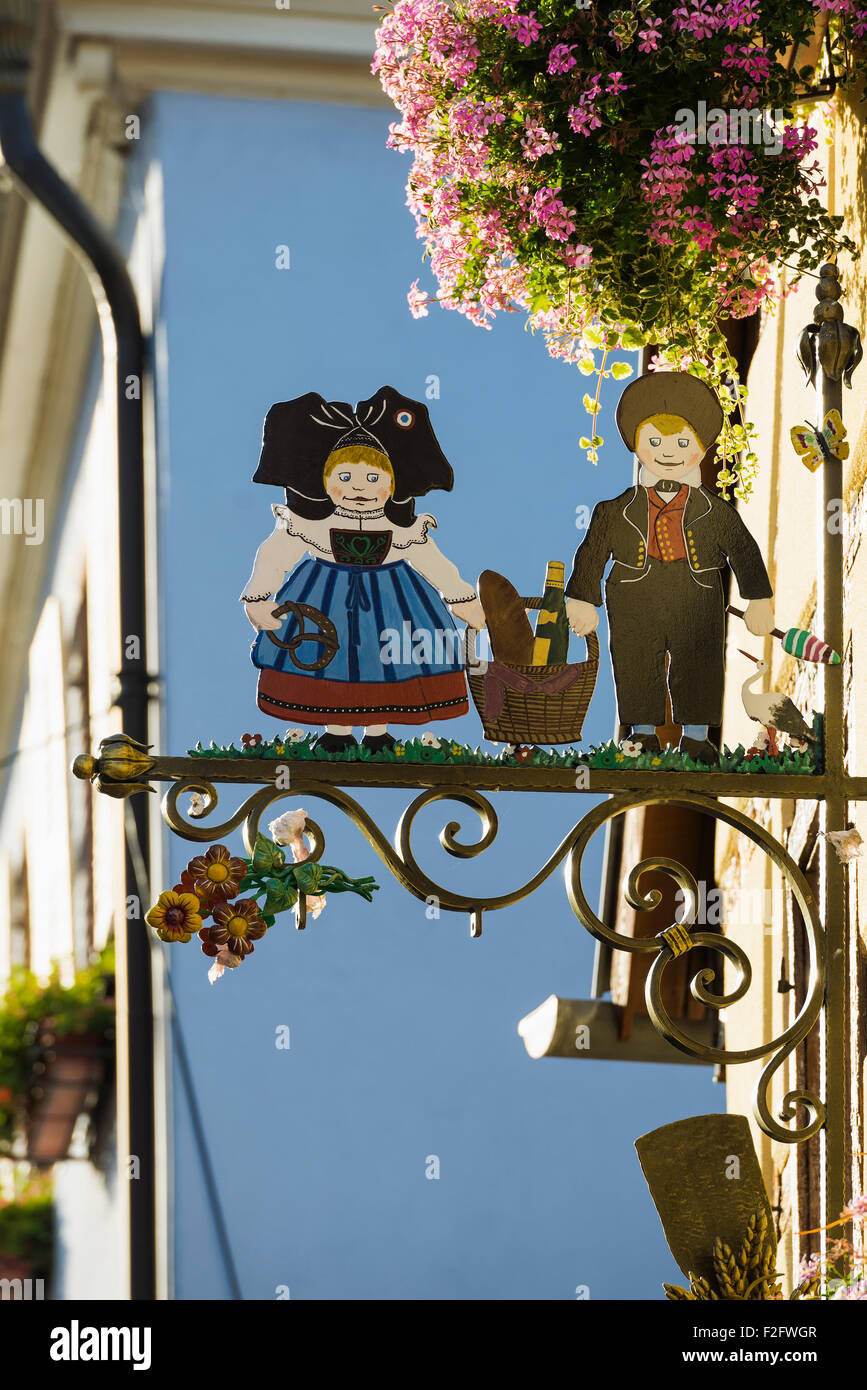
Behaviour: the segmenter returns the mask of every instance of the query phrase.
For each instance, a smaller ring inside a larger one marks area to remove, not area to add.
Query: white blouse
[[[309,552],[316,558],[334,560],[329,533],[333,528],[350,529],[350,522],[360,532],[380,532],[387,528],[393,535],[385,563],[403,560],[437,589],[446,604],[464,603],[476,598],[476,593],[461,577],[457,567],[442,554],[428,535],[429,529],[436,529],[437,523],[431,514],[421,514],[408,528],[395,525],[385,518],[383,510],[359,514],[339,507],[325,519],[311,520],[293,513],[286,505],[271,504],[276,520],[275,529],[258,548],[252,573],[241,596],[241,602],[259,601],[271,597],[282,585],[285,575]]]

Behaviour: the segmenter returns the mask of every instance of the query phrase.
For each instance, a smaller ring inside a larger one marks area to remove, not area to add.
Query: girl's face
[[[392,479],[389,473],[374,463],[356,462],[341,464],[332,470],[325,484],[326,491],[335,504],[352,511],[362,513],[381,509],[389,498],[392,490]]]

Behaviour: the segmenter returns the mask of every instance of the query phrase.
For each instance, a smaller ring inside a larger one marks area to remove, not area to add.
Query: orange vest
[[[681,485],[677,493],[670,494],[666,501],[652,488],[648,489],[649,511],[648,546],[648,556],[667,562],[686,559],[686,549],[682,526],[683,514],[689,493],[688,487]]]

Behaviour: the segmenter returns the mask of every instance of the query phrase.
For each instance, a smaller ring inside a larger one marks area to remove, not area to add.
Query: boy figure
[[[655,729],[666,722],[666,652],[669,657],[668,682],[673,720],[683,727],[679,750],[712,766],[718,762],[719,750],[708,740],[708,727],[721,723],[724,680],[724,603],[722,569],[730,564],[746,607],[745,624],[753,636],[766,636],[773,628],[772,587],[757,544],[733,506],[701,485],[700,463],[722,428],[723,412],[713,391],[688,373],[666,372],[640,377],[624,391],[615,414],[620,435],[642,464],[638,484],[596,506],[564,592],[570,628],[581,637],[597,628],[603,575],[609,558],[614,561],[604,588],[619,716],[645,751],[661,751]]]

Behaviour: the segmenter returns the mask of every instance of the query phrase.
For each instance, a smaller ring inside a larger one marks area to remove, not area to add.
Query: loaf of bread
[[[523,604],[523,600],[509,580],[497,572],[486,570],[479,576],[478,587],[479,598],[484,611],[494,659],[510,665],[531,665],[533,660],[534,632]]]

